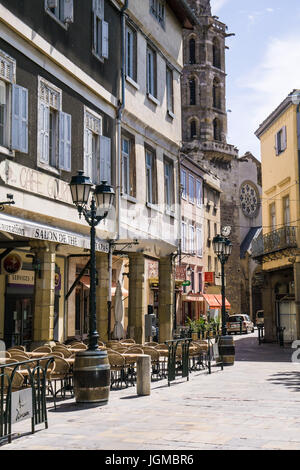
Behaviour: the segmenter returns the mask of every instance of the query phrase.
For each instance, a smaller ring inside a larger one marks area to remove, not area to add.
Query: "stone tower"
[[[230,238],[233,244],[233,252],[225,267],[226,277],[226,296],[231,304],[233,313],[240,313],[240,251],[239,238],[238,151],[236,147],[227,143],[226,75],[225,68],[225,57],[227,30],[227,26],[211,14],[210,0],[187,0],[199,21],[199,25],[192,30],[184,30],[184,67],[182,79],[182,117],[183,153],[192,156],[194,160],[198,160],[206,169],[220,178],[222,190],[220,208],[221,225],[229,225],[233,228]]]

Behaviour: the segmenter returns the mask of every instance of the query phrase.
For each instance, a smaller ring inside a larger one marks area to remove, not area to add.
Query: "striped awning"
[[[209,308],[214,309],[218,309],[222,308],[222,297],[221,295],[213,294],[204,294],[203,296],[209,307]],[[228,300],[225,297],[225,307],[227,308],[231,308],[231,306]]]

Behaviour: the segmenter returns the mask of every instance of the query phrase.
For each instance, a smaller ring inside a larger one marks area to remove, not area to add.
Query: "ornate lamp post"
[[[214,251],[218,258],[221,264],[221,269],[222,289],[221,294],[222,292],[222,336],[225,336],[227,334],[226,325],[226,318],[225,295],[225,265],[232,251],[232,244],[229,239],[224,234],[230,234],[229,227],[225,227],[222,231],[222,235],[218,235],[214,237],[213,241],[213,245]]]
[[[82,171],[78,171],[78,175],[72,177],[70,184],[72,199],[78,210],[80,219],[82,214],[91,228],[90,233],[90,303],[88,350],[76,354],[74,369],[74,388],[76,401],[82,403],[93,403],[106,404],[108,400],[110,381],[110,369],[106,351],[102,351],[98,349],[98,338],[96,314],[96,264],[95,241],[95,229],[101,220],[105,219],[113,205],[115,193],[112,187],[103,182],[92,189],[92,183],[89,177],[85,176]],[[91,192],[92,194],[90,208],[88,208],[88,204]]]

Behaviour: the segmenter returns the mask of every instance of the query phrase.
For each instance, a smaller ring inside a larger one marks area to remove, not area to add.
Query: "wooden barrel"
[[[107,404],[109,398],[110,384],[110,367],[106,350],[89,351],[88,350],[76,353],[73,371],[74,379],[74,392],[76,403],[99,403],[99,405],[103,405]]]
[[[221,336],[218,341],[218,344],[220,359],[223,359],[223,365],[225,366],[229,366],[234,365],[235,353],[235,349],[234,340],[232,336]]]

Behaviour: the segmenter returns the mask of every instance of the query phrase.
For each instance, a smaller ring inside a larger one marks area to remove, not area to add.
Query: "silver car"
[[[240,333],[241,329],[241,322],[242,324],[242,333],[248,334],[249,333],[253,333],[254,331],[254,325],[249,316],[245,314],[238,314],[236,315],[232,315],[228,317],[226,325],[228,334],[234,333],[235,334]]]

